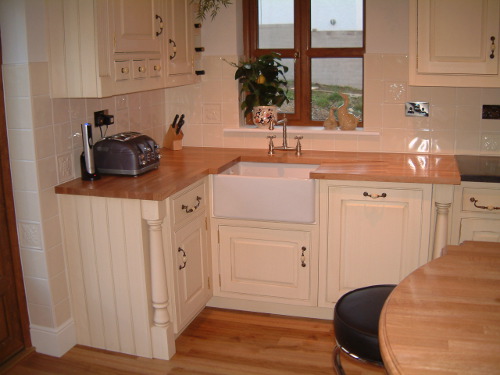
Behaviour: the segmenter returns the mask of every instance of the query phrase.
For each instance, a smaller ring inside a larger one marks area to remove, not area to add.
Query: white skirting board
[[[30,325],[30,333],[33,346],[35,347],[37,352],[51,356],[60,357],[76,345],[76,333],[74,321],[71,319],[60,326],[56,328],[52,328],[34,325]]]

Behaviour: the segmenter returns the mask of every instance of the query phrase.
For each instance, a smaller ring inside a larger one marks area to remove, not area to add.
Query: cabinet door
[[[460,231],[460,236],[459,243],[462,243],[464,241],[479,241],[496,242],[500,242],[500,219],[488,218],[464,218],[461,220]]]
[[[500,1],[496,0],[418,0],[418,57],[417,68],[419,73],[466,74],[480,74],[497,75],[499,67],[498,50],[491,49],[499,43]]]
[[[113,4],[114,24],[114,53],[141,52],[160,52],[160,41],[156,33],[161,33],[163,26],[161,22],[164,16],[161,13],[158,0],[114,0]]]
[[[176,75],[194,74],[194,55],[193,34],[194,24],[192,18],[192,9],[190,4],[190,0],[167,0],[167,14],[168,40],[164,42],[168,45],[167,49],[168,69],[168,76],[175,79]]]
[[[423,191],[418,189],[391,189],[376,187],[367,187],[335,186],[328,189],[327,277],[326,302],[331,303],[336,302],[341,295],[355,288],[374,284],[397,283],[403,278],[420,265],[421,253],[429,245],[421,240],[425,225],[423,219]]]
[[[224,293],[229,292],[230,297],[283,302],[283,299],[302,301],[309,301],[311,297],[310,285],[311,265],[311,236],[310,232],[297,230],[270,229],[250,227],[219,226],[220,246],[219,259],[220,279],[220,291]]]
[[[176,274],[176,304],[177,318],[176,333],[184,328],[206,304],[211,295],[209,287],[208,258],[207,237],[205,223],[205,216],[199,216],[174,233],[173,263]]]

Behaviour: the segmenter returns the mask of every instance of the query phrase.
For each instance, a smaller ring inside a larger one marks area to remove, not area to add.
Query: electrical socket
[[[410,116],[428,117],[429,115],[429,103],[427,102],[406,102],[405,105],[405,115],[412,117]]]
[[[483,105],[482,108],[482,119],[500,119],[500,105]]]
[[[94,121],[95,127],[100,127],[104,125],[110,125],[114,124],[114,116],[108,114],[108,109],[94,112]]]

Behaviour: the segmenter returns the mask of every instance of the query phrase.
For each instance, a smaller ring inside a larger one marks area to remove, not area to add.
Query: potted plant
[[[277,108],[282,105],[285,101],[288,103],[287,92],[287,81],[285,74],[289,68],[280,63],[281,59],[279,53],[272,53],[247,61],[243,61],[238,64],[229,63],[236,68],[235,79],[242,83],[240,92],[246,96],[240,105],[246,117],[251,112],[254,124],[260,127],[268,126],[270,122],[277,120]]]
[[[222,4],[225,8],[231,5],[231,0],[191,0],[191,3],[197,3],[196,17],[198,20],[203,21],[208,13],[210,13],[212,21],[216,16]]]

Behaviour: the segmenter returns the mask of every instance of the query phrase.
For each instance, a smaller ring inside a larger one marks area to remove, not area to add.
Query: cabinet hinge
[[[208,229],[208,220],[206,216],[205,218],[205,227],[207,231]]]
[[[218,243],[220,246],[220,231],[218,230],[217,235],[218,239]]]
[[[210,277],[209,275],[207,279],[209,280],[207,280],[208,282],[208,289],[211,289],[211,282]]]
[[[218,279],[219,277],[219,289],[221,286],[221,276],[220,273]]]

